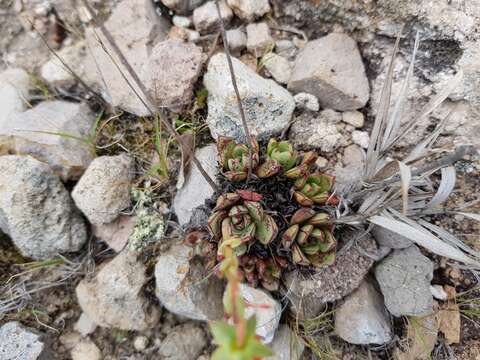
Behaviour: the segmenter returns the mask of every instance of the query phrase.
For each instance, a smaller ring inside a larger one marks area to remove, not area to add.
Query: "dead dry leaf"
[[[439,311],[437,315],[439,323],[439,331],[443,333],[448,344],[455,344],[460,343],[461,318],[458,304],[452,303],[454,302],[449,302]]]
[[[437,341],[439,325],[436,315],[434,314],[424,317],[409,317],[408,320],[407,333],[408,345],[404,351],[397,350],[394,356],[396,360],[424,360],[431,359],[431,353],[433,350]]]
[[[178,176],[176,186],[178,190],[182,188],[185,182],[189,167],[189,165],[195,146],[195,135],[193,131],[187,129],[181,136],[181,143],[180,147],[181,153],[181,162]]]

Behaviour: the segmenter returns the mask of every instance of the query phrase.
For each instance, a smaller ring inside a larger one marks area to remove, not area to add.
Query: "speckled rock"
[[[320,107],[318,100],[314,95],[306,93],[299,93],[294,96],[294,97],[296,105],[298,109],[305,109],[311,111],[319,111]]]
[[[248,24],[246,28],[247,36],[247,48],[249,52],[258,58],[262,56],[273,49],[275,43],[270,33],[270,30],[268,24],[264,22],[259,23],[254,23]]]
[[[231,7],[234,12],[236,16],[248,22],[251,22],[257,18],[261,17],[270,11],[270,5],[268,0],[227,0],[227,4]]]
[[[305,346],[300,338],[291,330],[289,326],[285,324],[281,324],[277,330],[274,338],[270,346],[270,347],[274,354],[275,355],[271,357],[267,357],[266,360],[300,360],[304,350]]]
[[[201,353],[203,349],[207,344],[207,338],[201,327],[192,323],[187,323],[182,325],[177,326],[171,330],[167,336],[163,341],[159,349],[159,354],[163,360],[189,360],[196,359]]]
[[[283,84],[287,84],[290,78],[292,72],[292,68],[290,62],[285,58],[281,56],[274,53],[270,53],[265,55],[263,59],[264,64],[265,68],[278,83]]]
[[[34,330],[25,327],[17,321],[12,321],[6,323],[0,327],[0,359],[5,360],[46,360],[50,359],[51,354],[49,354],[41,335]]]
[[[72,360],[100,360],[103,358],[100,349],[96,346],[94,342],[90,340],[82,340],[75,345],[71,351],[71,356]]]
[[[406,248],[412,245],[413,243],[412,241],[405,237],[391,231],[383,227],[379,226],[374,226],[372,229],[372,234],[379,245],[387,247],[394,249],[399,249]]]
[[[86,42],[83,40],[75,44],[64,47],[56,53],[62,59],[64,63],[68,65],[77,76],[84,80],[86,76],[87,67],[85,64],[85,58],[87,55],[87,51]],[[75,82],[76,78],[63,64],[56,56],[52,54],[50,59],[41,66],[40,73],[44,80],[53,85],[62,86],[60,85],[66,86],[71,85]]]
[[[33,87],[31,79],[27,72],[22,69],[16,68],[10,68],[0,73],[0,107],[2,110],[0,113],[0,124],[6,124],[10,119],[11,115],[23,111],[27,109],[27,101],[30,99],[29,92]]]
[[[243,30],[242,30],[238,28],[237,29],[233,29],[226,31],[226,34],[229,47],[230,51],[234,54],[238,54],[246,47],[247,39],[246,35]]]
[[[213,31],[219,26],[219,21],[215,1],[209,1],[194,10],[193,15],[193,23],[196,30],[202,33],[205,33]],[[233,17],[233,12],[224,0],[219,1],[220,10],[220,14],[224,22],[227,27]]]

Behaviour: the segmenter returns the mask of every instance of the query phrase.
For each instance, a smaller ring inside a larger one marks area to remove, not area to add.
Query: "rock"
[[[83,311],[81,315],[75,324],[74,326],[74,330],[81,334],[84,337],[94,332],[97,327],[97,324],[85,313]]]
[[[65,181],[78,179],[88,166],[95,156],[93,146],[88,144],[95,118],[87,105],[83,103],[73,103],[62,101],[44,101],[27,111],[14,114],[0,124],[0,154],[13,153],[23,155],[30,155],[39,160],[46,163]],[[77,139],[84,139],[84,142]]]
[[[219,27],[219,21],[215,1],[209,1],[194,10],[193,15],[193,22],[195,29],[201,33],[206,33],[211,32],[215,30]],[[219,1],[220,10],[220,14],[226,28],[230,22],[233,17],[233,13],[224,0]]]
[[[300,360],[303,353],[305,347],[302,341],[291,330],[289,326],[285,324],[281,324],[277,330],[274,339],[270,345],[270,349],[274,352],[274,356],[265,358],[267,360]]]
[[[174,245],[165,253],[160,255],[155,268],[156,290],[156,294],[161,303],[166,309],[175,314],[196,320],[212,320],[221,319],[223,315],[222,295],[224,286],[222,281],[214,276],[207,277],[204,267],[198,259],[191,259],[193,249],[183,244]]]
[[[448,299],[448,295],[447,293],[441,285],[432,285],[430,286],[430,290],[431,292],[433,297],[438,300],[445,301]]]
[[[267,344],[271,343],[278,327],[282,311],[281,305],[266,292],[262,290],[253,288],[243,283],[241,283],[239,287],[241,295],[246,303],[253,306],[246,307],[245,312],[246,319],[254,315],[256,316],[256,333],[266,345]]]
[[[247,50],[258,58],[262,56],[269,51],[273,50],[275,43],[271,36],[269,26],[264,22],[259,23],[254,23],[248,24],[246,28],[247,36]]]
[[[246,46],[247,40],[247,38],[245,34],[241,29],[237,28],[238,29],[234,29],[226,31],[226,34],[229,47],[230,51],[235,54],[239,54]]]
[[[394,249],[402,249],[410,246],[414,243],[407,238],[391,231],[383,227],[379,226],[373,226],[372,230],[372,234],[379,245],[387,247]]]
[[[264,65],[266,69],[277,82],[281,84],[287,84],[291,75],[292,70],[289,61],[283,57],[278,55],[274,53],[269,53],[264,56]]]
[[[92,224],[100,225],[109,223],[117,218],[121,211],[130,206],[130,197],[129,190],[134,171],[132,159],[125,154],[114,156],[102,156],[95,159],[89,166],[72,191],[72,197],[78,207]]]
[[[328,166],[328,159],[327,159],[323,157],[319,156],[315,162],[315,165],[320,169],[324,168]]]
[[[362,60],[355,41],[345,34],[333,33],[319,39],[308,42],[297,57],[288,88],[295,93],[306,92],[316,95],[322,107],[342,111],[353,110],[364,107],[369,98],[369,86]]]
[[[231,7],[236,16],[245,21],[250,22],[254,21],[256,18],[260,18],[271,10],[270,5],[268,0],[227,0],[227,4]]]
[[[261,77],[237,59],[232,58],[240,94],[246,115],[248,125],[251,133],[264,139],[281,132],[290,121],[295,105],[293,98],[289,92],[271,80],[267,80]],[[234,90],[231,81],[225,54],[217,54],[211,58],[207,72],[204,77],[204,83],[208,91],[208,105],[209,111],[207,121],[212,135],[215,139],[220,135],[231,136],[239,140],[245,138]]]
[[[11,121],[11,116],[16,113],[22,112],[27,109],[27,102],[30,98],[29,93],[33,86],[30,77],[27,72],[22,69],[16,68],[11,68],[0,73],[0,107],[2,110],[0,113],[0,129],[6,124]]]
[[[454,344],[460,343],[461,323],[461,316],[459,306],[457,303],[450,302],[443,306],[438,313],[437,316],[439,323],[439,331],[444,334],[446,341],[449,345]]]
[[[171,108],[172,110],[181,109],[188,105],[193,101],[194,95],[193,88],[200,74],[202,66],[202,52],[201,48],[191,43],[186,43],[176,40],[167,40],[157,44],[152,50],[149,58],[143,70],[141,78],[150,95],[156,102],[155,106]]]
[[[342,121],[353,126],[356,128],[360,128],[364,126],[364,116],[361,112],[357,111],[347,111],[342,114],[343,117]]]
[[[92,231],[94,236],[108,244],[108,246],[114,250],[114,251],[119,252],[123,249],[128,242],[129,238],[132,233],[136,223],[136,218],[131,216],[123,215],[119,215],[115,220],[108,224],[92,225]]]
[[[352,133],[352,139],[354,143],[366,149],[368,148],[370,142],[370,138],[368,132],[364,131],[362,131],[354,130]]]
[[[0,327],[0,359],[10,360],[45,360],[49,359],[46,347],[41,335],[35,331],[23,326],[23,325],[16,321],[10,321]]]
[[[100,326],[110,328],[118,328],[124,330],[130,330],[143,331],[155,326],[159,318],[159,310],[143,296],[142,288],[148,280],[145,274],[145,265],[137,258],[137,254],[129,251],[123,251],[100,269],[98,273],[91,279],[85,278],[76,286],[76,293],[78,302],[83,311]]]
[[[432,313],[433,299],[430,290],[430,282],[433,277],[433,263],[427,257],[423,256],[416,246],[413,245],[405,249],[396,250],[375,267],[375,275],[385,299],[385,304],[390,313],[397,317],[405,315],[416,316],[426,316]]]
[[[87,239],[86,227],[81,216],[76,209],[66,189],[59,179],[46,164],[30,157],[10,155],[0,156],[0,229],[11,238],[13,242],[23,255],[38,260],[49,259],[60,253],[78,251],[83,245]]]
[[[169,360],[189,360],[196,359],[201,354],[203,349],[207,346],[207,339],[205,334],[201,327],[192,323],[188,323],[177,326],[170,331],[160,346],[159,353],[162,359]]]
[[[298,51],[294,43],[290,40],[284,39],[280,39],[282,40],[277,40],[275,43],[275,52],[279,55],[288,59],[289,60],[294,60],[295,57]]]
[[[350,191],[360,184],[363,176],[366,157],[365,151],[359,146],[355,144],[353,144],[344,148],[343,158],[342,161],[344,166],[343,167],[339,164],[335,165],[336,185],[336,190],[340,193],[344,193]]]
[[[340,249],[337,255],[337,259],[335,265],[320,269],[313,274],[307,277],[303,277],[299,272],[293,271],[285,275],[286,287],[289,290],[289,300],[295,297],[298,299],[309,299],[318,305],[339,300],[353,292],[360,284],[372,266],[375,260],[365,254],[375,255],[377,251],[376,243],[372,237],[366,236],[358,239],[347,251]],[[344,233],[342,239],[345,243],[349,243],[355,235],[352,233]]]
[[[314,95],[306,93],[299,93],[294,96],[295,104],[296,102],[296,107],[300,109],[304,109],[315,112],[319,111],[320,107],[318,100]]]
[[[149,340],[146,336],[136,336],[133,342],[133,345],[136,351],[142,352],[145,351],[148,346]]]
[[[303,114],[296,118],[290,129],[290,139],[297,147],[312,147],[320,149],[323,152],[332,152],[341,146],[346,144],[346,141],[342,134],[337,130],[336,124],[341,121],[341,114],[332,110],[328,109],[320,112],[318,117],[314,117],[310,114]]]
[[[200,172],[194,164],[192,164],[190,173],[187,178],[182,188],[178,190],[173,201],[173,209],[177,216],[180,225],[184,225],[189,222],[195,208],[204,204],[207,199],[211,198],[214,192],[211,186],[203,177]],[[215,179],[218,173],[218,167],[217,150],[215,145],[211,144],[195,151],[196,156],[211,178]]]
[[[162,3],[179,14],[186,14],[192,11],[203,3],[206,0],[191,0],[187,1],[183,0],[161,0]]]
[[[98,347],[92,341],[88,340],[82,340],[74,346],[71,352],[71,356],[72,360],[103,360],[102,354]]]
[[[184,28],[189,28],[192,24],[192,20],[191,22],[190,18],[184,16],[175,15],[172,19],[172,23],[176,26]]]
[[[73,45],[67,46],[58,51],[57,54],[73,71],[81,80],[85,79],[87,70],[85,64],[85,59],[87,55],[86,41],[80,41]],[[40,73],[43,79],[49,83],[55,85],[70,85],[74,83],[76,79],[72,73],[67,69],[57,57],[52,54],[52,55],[48,61],[41,66]]]
[[[435,347],[437,341],[439,325],[436,315],[433,314],[425,317],[409,317],[407,323],[407,333],[408,345],[404,351],[397,349],[394,353],[394,358],[399,360],[426,359],[430,359],[432,351]]]
[[[353,144],[345,147],[343,157],[343,164],[348,167],[355,167],[357,171],[361,171],[364,166],[366,155],[364,150],[357,145]],[[382,245],[384,244],[379,244]]]
[[[353,293],[347,296],[342,304],[336,308],[335,315],[335,333],[349,343],[362,345],[367,344],[375,344],[382,345],[391,341],[393,333],[388,314],[385,309],[382,296],[370,282],[364,281]]]
[[[158,17],[150,0],[122,0],[117,4],[108,20],[103,24],[110,33],[121,51],[135,72],[139,75],[145,72],[144,68],[155,45],[166,38],[169,27],[168,21],[164,18]],[[133,86],[138,94],[142,93],[110,45],[99,29],[87,28],[85,32],[87,43],[91,50],[88,59],[89,63],[88,67],[91,80],[96,83],[102,88],[105,99],[112,105],[139,116],[150,115],[148,110],[130,87],[115,64],[119,66],[122,72]],[[108,52],[106,53],[97,39],[98,36]],[[113,62],[108,53],[113,57]]]

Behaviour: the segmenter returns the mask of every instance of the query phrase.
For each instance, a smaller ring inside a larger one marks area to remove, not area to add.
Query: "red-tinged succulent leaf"
[[[311,208],[305,207],[303,207],[299,209],[292,215],[292,217],[290,221],[290,225],[303,223],[304,222],[310,219],[315,216],[316,212]]]
[[[260,282],[262,283],[262,287],[269,291],[273,292],[274,291],[278,291],[279,287],[279,280],[275,278],[271,277],[266,277]]]
[[[256,223],[257,227],[256,228],[256,232],[255,236],[262,244],[267,245],[277,237],[278,233],[278,227],[273,218],[269,214],[265,214],[263,221]]]
[[[320,192],[320,188],[317,184],[313,183],[307,183],[303,188],[301,191],[303,194],[310,198],[314,196]]]
[[[289,170],[284,173],[284,176],[291,179],[297,179],[302,177],[307,174],[309,165],[305,164],[301,164],[301,165],[295,167]]]
[[[258,223],[263,221],[265,213],[260,203],[252,201],[244,201],[244,205],[248,210],[249,214],[252,218],[254,222]]]
[[[229,171],[223,173],[226,178],[233,182],[238,182],[243,181],[247,178],[248,174],[247,172]]]
[[[325,253],[329,251],[330,251],[336,247],[336,240],[332,233],[329,231],[323,231],[324,236],[324,240],[321,245],[321,252]]]
[[[246,190],[236,190],[236,193],[244,200],[257,202],[261,200],[262,200],[263,196],[260,194],[252,191]]]
[[[242,217],[242,215],[248,214],[248,210],[245,206],[241,205],[234,205],[236,206],[232,206],[229,211],[228,214],[229,217]]]
[[[314,228],[313,225],[310,225],[309,224],[301,226],[298,234],[296,240],[298,244],[303,245],[307,243],[311,233],[312,232]]]
[[[334,206],[338,205],[340,201],[338,197],[335,195],[331,194],[327,200],[325,204],[329,205],[333,205]]]
[[[300,190],[304,187],[307,182],[308,175],[303,176],[295,180],[294,185],[294,189],[296,190]]]
[[[321,253],[316,255],[308,256],[308,259],[313,266],[317,268],[325,267],[333,265],[335,263],[336,257],[334,252],[330,252],[330,253],[323,254]]]
[[[310,235],[310,237],[316,240],[323,242],[325,241],[325,236],[323,230],[322,230],[318,228],[314,228],[314,229]]]
[[[314,241],[311,242],[307,244],[300,246],[301,251],[307,256],[312,255],[318,254],[320,251],[320,246],[319,241],[314,240]]]
[[[200,243],[206,238],[207,234],[204,230],[194,230],[186,234],[184,241],[185,244],[190,245],[194,245],[198,243]]]
[[[320,204],[319,205],[325,204],[328,199],[330,195],[327,193],[320,193],[316,195],[309,198],[316,204]]]
[[[293,244],[291,250],[292,248],[292,258],[293,262],[299,265],[307,266],[311,264],[310,263],[306,256],[302,252],[297,244]]]
[[[278,146],[278,141],[274,138],[270,138],[270,139],[267,146],[267,156],[271,156],[272,153],[274,149],[276,149]]]
[[[236,204],[240,201],[241,198],[239,194],[235,193],[226,193],[221,195],[220,195],[217,200],[216,206],[214,209],[214,211],[222,210],[227,209]]]
[[[330,215],[326,213],[317,213],[307,221],[309,222],[307,223],[314,225],[319,225],[328,223],[330,220]]]
[[[281,171],[282,167],[276,160],[269,159],[258,167],[256,171],[257,176],[260,178],[267,178],[275,175]]]
[[[333,187],[335,181],[335,177],[330,175],[318,172],[317,172],[312,175],[312,176],[315,180],[315,182],[319,185],[322,192],[330,192]]]
[[[295,241],[299,231],[300,226],[297,224],[295,224],[291,226],[284,232],[281,242],[284,249],[289,249],[291,246]]]
[[[221,236],[222,222],[227,216],[227,215],[226,211],[214,211],[210,216],[208,219],[207,226],[210,233],[212,237],[217,238]]]
[[[303,154],[301,164],[305,164],[309,166],[312,165],[316,161],[318,157],[316,153],[312,151],[310,151]]]
[[[230,137],[220,136],[219,136],[217,140],[217,149],[220,162],[223,168],[227,168],[227,163],[228,159],[232,156],[235,145],[234,139]]]
[[[314,204],[313,200],[310,199],[306,196],[300,192],[296,191],[293,194],[294,198],[297,202],[299,204],[302,206],[306,207],[311,206]]]

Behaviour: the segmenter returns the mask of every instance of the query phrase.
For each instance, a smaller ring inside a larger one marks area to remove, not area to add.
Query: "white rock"
[[[14,153],[24,155],[30,155],[43,162],[49,164],[53,171],[59,175],[65,181],[78,179],[93,159],[94,155],[93,146],[79,140],[69,137],[70,136],[88,141],[95,118],[87,105],[82,103],[71,103],[64,101],[44,101],[27,111],[11,115],[10,118],[0,123],[0,153]]]
[[[76,293],[79,304],[83,311],[100,326],[110,328],[118,328],[124,330],[130,330],[143,331],[155,326],[159,318],[159,310],[143,296],[142,288],[148,280],[145,274],[145,265],[137,258],[137,254],[129,251],[123,251],[100,269],[93,279],[84,279],[76,286]]]
[[[184,16],[175,15],[172,19],[172,23],[176,26],[184,28],[189,28],[192,24],[192,20],[191,22],[190,18]]]
[[[149,340],[146,336],[136,336],[133,342],[133,345],[136,351],[140,351],[141,352],[145,350],[148,346]]]
[[[298,51],[298,50],[295,45],[291,40],[283,39],[281,40],[277,40],[275,43],[275,52],[279,55],[284,57],[290,60],[294,59]]]
[[[12,321],[6,323],[0,327],[0,359],[5,360],[39,360],[48,359],[50,355],[49,355],[44,342],[40,334],[35,331],[25,327],[17,321]]]
[[[246,46],[247,42],[247,38],[245,32],[238,28],[226,31],[227,41],[228,41],[229,49],[234,53],[240,53]]]
[[[287,84],[291,75],[292,69],[289,61],[283,57],[278,55],[274,53],[270,53],[265,55],[263,59],[265,67],[275,80],[279,83],[283,84]]]
[[[177,326],[171,330],[163,341],[159,349],[159,353],[161,359],[170,360],[189,360],[196,359],[201,353],[203,349],[207,344],[207,338],[202,328],[197,325],[191,323],[187,323],[182,325]]]
[[[393,334],[388,314],[383,303],[382,295],[376,290],[372,284],[364,281],[357,290],[348,296],[340,306],[338,306],[335,312],[335,333],[347,342],[354,344],[376,344],[381,345],[390,342]]]
[[[327,167],[328,163],[328,159],[327,159],[323,157],[319,156],[315,162],[315,165],[319,168],[323,168]]]
[[[269,294],[262,290],[253,288],[245,284],[240,284],[240,293],[245,301],[247,303],[253,305],[245,308],[245,313],[246,319],[255,314],[257,322],[256,333],[262,340],[266,344],[271,343],[274,337],[276,331],[279,325],[282,309],[280,303],[273,299]]]
[[[205,200],[210,198],[214,192],[211,186],[203,177],[200,172],[194,164],[192,164],[190,173],[187,178],[182,188],[178,190],[173,201],[173,208],[177,216],[180,225],[184,225],[189,222],[194,209],[199,206],[204,204]],[[195,151],[196,156],[211,178],[214,180],[218,172],[218,165],[217,150],[215,145],[211,144]]]
[[[92,224],[92,231],[94,236],[108,244],[108,246],[117,252],[120,252],[125,246],[128,242],[130,234],[131,235],[136,223],[136,218],[132,216],[124,215],[120,215],[113,221],[107,224],[100,224],[98,225]]]
[[[97,346],[92,341],[88,340],[82,340],[74,346],[71,352],[71,356],[72,360],[100,360],[103,358],[101,352]]]
[[[223,283],[214,276],[205,277],[203,265],[191,260],[193,249],[183,244],[173,245],[166,253],[160,255],[155,268],[156,290],[156,294],[161,303],[166,309],[175,314],[196,320],[211,320],[220,319],[223,315],[222,297],[223,291]]]
[[[251,22],[257,18],[261,17],[267,13],[271,10],[270,5],[268,0],[227,0],[227,4],[231,7],[235,14],[237,16],[241,19],[246,21]]]
[[[212,31],[216,29],[219,25],[219,21],[215,1],[208,1],[208,2],[199,7],[194,10],[193,15],[193,23],[196,30],[202,33],[207,33]],[[220,15],[223,20],[226,27],[227,27],[233,17],[233,12],[224,0],[219,1],[220,11]]]
[[[296,105],[297,108],[301,109],[305,109],[311,111],[319,111],[320,107],[318,99],[313,95],[312,94],[304,93],[299,93],[294,96],[294,97]]]
[[[353,126],[356,128],[360,128],[364,126],[364,116],[361,112],[357,111],[347,111],[342,114],[344,122]]]
[[[66,64],[83,80],[86,74],[85,59],[87,55],[86,41],[81,41],[73,45],[67,46],[58,51],[57,54],[63,61]],[[48,61],[42,65],[40,72],[41,75],[44,80],[51,84],[58,85],[63,85],[71,83],[75,81],[75,77],[62,63],[56,56],[52,55]]]
[[[443,287],[440,285],[431,285],[430,288],[430,290],[434,298],[438,300],[445,301],[448,299],[448,295],[445,291]]]
[[[337,33],[332,33],[324,37],[307,43],[297,57],[288,88],[295,93],[306,92],[314,94],[319,100],[321,107],[344,111],[357,109],[365,106],[369,98],[369,85],[360,53],[354,40],[345,34]]]
[[[353,144],[348,146],[344,149],[343,164],[348,167],[355,167],[358,172],[362,170],[365,162],[366,156],[365,151],[357,145]]]
[[[363,148],[367,149],[369,145],[370,139],[368,132],[355,130],[355,131],[352,132],[352,139],[354,143],[362,147]]]
[[[72,191],[72,197],[79,208],[92,224],[106,224],[116,219],[122,210],[126,209],[130,204],[130,196],[129,192],[131,180],[133,179],[133,160],[125,154],[114,156],[102,156],[95,159],[89,166]]]
[[[275,43],[270,33],[270,30],[266,22],[262,22],[260,23],[254,23],[248,24],[246,28],[247,36],[247,50],[258,58],[262,56],[267,52],[273,50]]]
[[[290,121],[295,105],[294,100],[288,91],[271,80],[267,80],[261,77],[237,59],[232,58],[238,86],[247,119],[247,123],[252,134],[264,139],[281,132]],[[216,139],[220,135],[230,136],[240,140],[244,139],[244,134],[239,113],[238,106],[225,55],[217,54],[211,58],[207,72],[204,77],[204,83],[208,91],[208,102],[209,112],[207,120],[212,136]]]
[[[74,330],[81,334],[84,337],[94,332],[97,327],[97,325],[86,313],[82,312],[82,314],[74,325]]]
[[[270,347],[274,354],[274,356],[265,358],[267,360],[300,360],[303,353],[305,347],[302,341],[291,330],[289,326],[285,324],[281,324],[278,329],[270,346]]]
[[[5,155],[0,157],[0,229],[11,238],[13,242],[23,255],[37,260],[50,259],[59,253],[77,251],[81,248],[87,239],[87,231],[83,220],[80,214],[76,209],[67,191],[61,181],[46,164],[28,156]]]
[[[30,77],[27,72],[21,69],[11,68],[0,73],[0,108],[2,109],[0,112],[0,128],[10,120],[11,115],[27,110],[27,102],[30,98],[29,93],[33,86]]]

